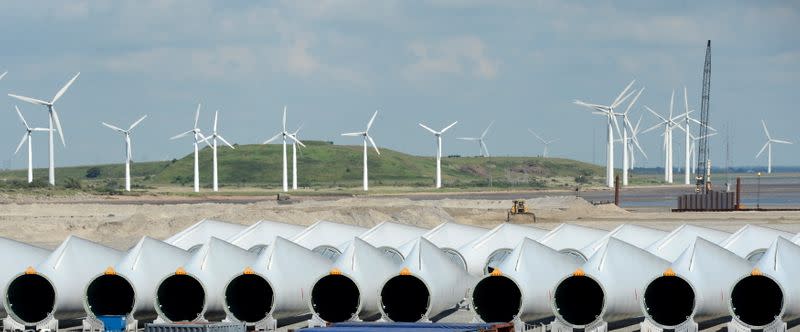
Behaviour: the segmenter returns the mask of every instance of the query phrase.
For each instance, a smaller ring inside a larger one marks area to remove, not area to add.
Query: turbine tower
[[[616,114],[613,110],[633,94],[633,92],[626,94],[635,81],[636,80],[632,80],[610,105],[605,105],[591,104],[579,100],[575,100],[574,103],[594,110],[595,114],[605,115],[607,118],[607,166],[606,174],[607,180],[607,186],[610,188],[614,188],[614,128],[616,128],[617,132],[621,133],[618,122],[616,120]]]
[[[14,153],[17,154],[23,144],[27,141],[28,145],[28,183],[32,183],[33,179],[32,151],[32,132],[37,131],[50,131],[46,128],[32,128],[30,127],[17,106],[14,107],[19,117],[26,128],[26,132],[22,138]],[[4,73],[0,78],[6,74]]]
[[[133,128],[134,128],[148,116],[144,115],[132,124],[130,126],[127,130],[122,129],[113,125],[103,122],[101,122],[104,126],[121,133],[124,135],[125,144],[126,148],[125,177],[125,191],[131,191],[130,166],[132,156],[130,134]]]
[[[489,157],[489,152],[484,140],[487,134],[494,122],[493,120],[483,132],[480,137],[462,137],[456,138],[460,140],[471,141],[477,141],[479,144],[479,154],[484,157]]]
[[[214,192],[218,192],[218,173],[217,150],[217,139],[221,140],[221,141],[232,149],[236,148],[228,142],[225,138],[218,134],[218,111],[215,111],[214,118],[213,127],[213,131],[211,135],[204,138],[204,141],[212,140],[211,144],[213,153],[212,167],[213,171],[212,173],[213,183],[212,187]]]
[[[287,109],[285,105],[283,112],[282,131],[263,143],[263,144],[267,144],[279,138],[282,138],[283,156],[283,172],[282,183],[284,192],[288,192],[288,174],[287,155],[286,140],[288,136],[292,141],[304,147],[306,146],[298,140],[286,130],[286,117]]]
[[[49,115],[49,125],[48,129],[49,137],[49,169],[48,178],[51,186],[55,186],[54,155],[53,132],[55,123],[55,129],[59,135],[63,145],[65,146],[65,142],[62,129],[59,118],[54,106],[55,102],[62,97],[67,90],[79,76],[81,72],[78,72],[70,81],[59,90],[50,102],[28,97],[12,94],[8,94],[9,96],[32,104],[44,106],[46,107]]]
[[[441,188],[441,168],[442,146],[442,134],[459,122],[457,120],[440,131],[436,131],[432,129],[421,123],[418,124],[423,128],[434,134],[436,138],[437,142],[436,167],[436,189]]]
[[[669,183],[673,183],[673,158],[672,135],[672,130],[677,127],[682,130],[686,130],[678,122],[685,114],[673,117],[674,89],[670,101],[669,113],[668,113],[667,117],[662,116],[647,106],[644,107],[662,121],[642,132],[645,133],[656,129],[661,126],[665,127],[663,132],[664,140],[663,146],[665,151],[665,182]]]
[[[297,175],[297,143],[293,139],[292,144],[292,190],[298,190]],[[291,135],[299,142],[298,134],[303,126],[302,123]]]
[[[203,135],[198,127],[199,116],[201,105],[202,104],[198,104],[195,117],[194,125],[193,129],[187,131],[172,137],[171,140],[181,138],[189,134],[193,134],[194,160],[194,192],[199,192],[200,188],[199,183],[199,148],[198,146],[201,140],[204,141],[210,148],[210,145]]]
[[[546,140],[542,138],[542,137],[532,130],[528,128],[528,131],[536,137],[544,146],[543,155],[541,155],[545,158],[547,158],[548,150],[550,144],[555,142],[559,140],[558,139]]]
[[[771,137],[764,120],[761,120],[762,124],[767,140],[763,147],[758,153],[755,158],[757,158],[763,153],[766,148],[767,152],[768,158],[767,170],[767,174],[771,174],[772,158],[772,143],[787,144],[793,144],[792,142],[788,141],[775,139]]]
[[[375,111],[368,123],[365,131],[361,132],[343,133],[342,136],[363,136],[363,190],[368,192],[368,162],[367,155],[368,150],[367,141],[369,141],[375,150],[378,155],[381,155],[373,139],[369,134],[369,131],[379,111]]]

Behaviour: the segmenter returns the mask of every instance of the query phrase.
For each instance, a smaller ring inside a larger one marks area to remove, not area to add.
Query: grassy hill
[[[445,157],[442,162],[443,183],[450,187],[518,186],[523,187],[550,187],[574,185],[576,180],[597,184],[603,173],[601,167],[568,159],[527,157]],[[362,147],[335,145],[326,142],[310,141],[304,143],[308,146],[299,150],[298,159],[298,170],[300,185],[304,187],[358,187],[362,178]],[[226,186],[261,187],[273,188],[280,185],[282,172],[281,145],[240,145],[234,150],[225,148],[218,151],[220,184]],[[369,173],[372,186],[395,186],[428,187],[434,184],[435,162],[433,157],[414,156],[382,148],[380,157],[370,150],[369,161]],[[193,168],[193,155],[189,154],[181,159],[168,161],[133,163],[132,170],[135,186],[191,185]],[[56,177],[59,183],[69,178],[92,182],[113,180],[120,181],[124,176],[123,164],[100,165],[56,168]],[[212,153],[210,148],[204,148],[200,154],[201,183],[205,186],[210,185]],[[26,176],[26,170],[0,171],[0,181],[23,180]],[[36,169],[35,177],[46,181],[47,169]],[[94,168],[95,177],[87,179],[87,170]],[[291,174],[291,150],[289,150],[289,170]]]

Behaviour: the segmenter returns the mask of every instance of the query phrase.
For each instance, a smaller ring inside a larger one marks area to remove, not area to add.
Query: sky
[[[656,124],[656,118],[644,109],[645,105],[661,113],[668,112],[670,93],[676,90],[675,115],[683,111],[683,85],[688,87],[689,107],[698,111],[706,40],[712,39],[711,125],[721,132],[710,141],[714,165],[724,165],[726,142],[731,146],[730,157],[732,165],[766,165],[765,157],[753,158],[766,140],[759,121],[765,120],[773,137],[800,143],[800,111],[795,105],[800,77],[800,4],[795,1],[671,1],[665,2],[617,1],[363,0],[207,1],[203,0],[63,1],[0,1],[0,72],[9,71],[0,84],[0,168],[25,168],[25,150],[13,155],[24,130],[12,107],[17,104],[32,126],[46,126],[47,116],[43,109],[5,96],[9,92],[49,100],[77,71],[82,74],[57,104],[67,146],[56,146],[56,165],[74,165],[121,162],[124,156],[122,136],[100,125],[101,120],[124,128],[144,114],[150,115],[132,134],[134,161],[177,159],[191,152],[191,139],[168,140],[172,136],[192,128],[195,107],[201,102],[201,128],[209,132],[215,109],[220,111],[220,133],[231,142],[246,144],[261,143],[279,131],[283,106],[288,106],[290,130],[302,124],[301,139],[326,140],[341,144],[361,144],[358,138],[339,136],[343,132],[362,131],[374,110],[380,110],[371,134],[380,147],[418,155],[434,155],[435,137],[417,125],[421,122],[436,129],[460,121],[444,137],[444,154],[477,155],[476,143],[460,141],[455,137],[478,136],[491,121],[495,121],[486,139],[491,155],[538,155],[543,147],[527,129],[559,141],[550,145],[550,155],[605,164],[605,119],[571,103],[576,99],[608,105],[632,79],[644,92],[630,113],[634,122],[642,115],[642,129]],[[648,158],[638,157],[640,166],[663,166],[662,138],[658,129],[640,137]],[[773,147],[773,165],[800,165],[800,144]],[[47,166],[46,135],[34,135],[35,167]],[[683,165],[683,132],[675,132],[675,165]]]

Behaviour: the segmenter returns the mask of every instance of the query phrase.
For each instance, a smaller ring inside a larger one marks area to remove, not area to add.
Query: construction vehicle
[[[521,223],[536,223],[535,213],[529,211],[526,205],[526,201],[522,199],[517,199],[512,201],[512,208],[508,211],[507,218],[506,222]]]

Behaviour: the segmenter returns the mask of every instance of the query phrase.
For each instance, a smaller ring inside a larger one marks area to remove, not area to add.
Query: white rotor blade
[[[235,147],[231,144],[223,137],[219,135],[217,135],[217,139],[218,137],[222,142],[228,146],[233,149],[235,149]]]
[[[340,135],[342,136],[362,136],[366,133],[364,132],[353,132],[351,133],[344,133]]]
[[[369,131],[378,113],[378,111],[376,110],[371,118],[368,123],[365,131]]]
[[[764,120],[761,120],[763,128],[768,139],[771,139],[770,133],[769,133],[766,125]]]
[[[288,137],[293,141],[299,145],[303,147],[305,147],[305,145],[293,135],[287,133],[287,137]]]
[[[14,153],[16,155],[20,149],[26,141],[28,138],[29,133],[27,132],[23,135],[22,139],[16,149]]]
[[[464,137],[458,137],[460,138],[455,138],[459,140],[472,141],[476,141],[480,140],[480,138]]]
[[[630,111],[632,107],[637,101],[640,96],[645,89],[644,86],[643,88],[639,90],[637,94],[634,98],[629,104],[624,113],[625,114],[626,114]]]
[[[5,71],[1,76],[0,74],[0,80],[1,80],[5,77],[8,72],[9,71]]]
[[[200,102],[197,107],[196,112],[194,124],[194,127],[192,128],[198,128],[199,116],[200,111],[201,107],[201,106]]]
[[[637,148],[646,159],[648,159],[648,157],[642,148],[637,137],[633,136],[632,140]]]
[[[132,130],[134,128],[146,118],[147,118],[148,115],[145,115],[143,116],[135,122],[129,127],[128,131]]]
[[[434,134],[439,134],[436,131],[428,127],[421,123],[419,123],[419,127],[420,126],[425,129]]]
[[[489,131],[492,126],[494,122],[495,121],[492,121],[483,132],[481,136],[480,137],[480,138],[484,138]]]
[[[658,128],[665,124],[661,123],[659,123],[641,132],[641,134],[643,134],[649,132]]]
[[[268,144],[272,142],[277,139],[283,135],[282,131],[281,133],[276,134],[276,135],[262,143],[263,144]]]
[[[50,104],[54,104],[58,99],[60,99],[67,90],[79,76],[81,72],[78,72],[70,81],[57,92]]]
[[[15,106],[15,109],[19,117],[23,123],[25,125],[26,129],[30,130],[30,128],[28,124],[24,118],[22,114],[17,106]]]
[[[367,135],[366,136],[366,137],[370,142],[378,155],[380,155],[380,152],[375,142],[371,136]]]
[[[458,121],[456,121],[454,122],[440,131],[440,133],[444,133],[445,132],[458,123]]]
[[[189,130],[189,131],[184,132],[180,134],[174,136],[169,139],[174,140],[180,138],[181,138],[193,132],[193,130]]]
[[[487,157],[490,156],[488,149],[488,148],[484,142],[483,140],[479,140],[479,142],[481,146],[484,150]]]
[[[668,120],[647,106],[645,106],[645,108],[661,120],[663,121],[661,122],[668,122]]]
[[[107,127],[113,130],[118,131],[123,133],[126,131],[122,129],[107,123],[103,122],[100,123]]]
[[[58,115],[54,107],[55,106],[50,106],[51,108],[51,115],[55,124],[56,128],[55,128],[58,132],[61,139],[63,145],[65,146],[65,142],[62,129]]]
[[[684,86],[684,95],[685,109],[685,113],[688,117],[689,112],[688,99],[688,94],[686,86]]]
[[[47,132],[51,130],[48,128],[33,128],[30,130],[35,131],[42,131]]]
[[[613,122],[614,127],[616,130],[620,138],[623,134],[621,130],[620,131],[620,127],[616,118],[617,117],[613,115],[609,115],[609,119]]]
[[[535,132],[529,128],[528,127],[528,131],[532,134],[543,143],[546,144],[547,144],[544,139],[543,139]]]
[[[284,106],[283,113],[282,123],[283,127],[283,132],[286,132],[286,122],[287,110],[287,106]]]
[[[673,109],[674,99],[674,95],[675,93],[673,88],[670,101],[669,114],[668,118],[671,120],[673,117]]]
[[[215,133],[217,132],[217,128],[218,114],[219,111],[215,111],[214,116],[213,129],[213,133]]]
[[[290,134],[295,135],[293,136],[297,137],[297,135],[302,128],[303,128],[304,124],[302,124],[292,133]]]
[[[773,139],[772,142],[776,143],[787,144],[793,144],[793,143],[789,141]]]
[[[756,158],[758,158],[768,146],[770,143],[770,141],[767,141],[762,148],[757,154],[755,157]]]
[[[202,133],[198,132],[195,134],[201,138],[201,140],[197,142],[205,142],[208,147],[213,148],[213,146],[209,143],[209,139],[206,138]],[[211,136],[208,137],[211,138]]]
[[[21,96],[12,94],[8,94],[8,96],[9,96],[16,99],[30,103],[44,106],[48,106],[51,104],[48,102],[37,99],[29,97]]]
[[[616,105],[615,106],[624,101],[623,97],[634,83],[635,83],[635,80],[632,80],[618,96],[612,103],[612,105]]]

